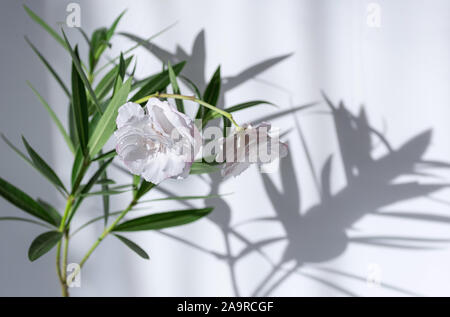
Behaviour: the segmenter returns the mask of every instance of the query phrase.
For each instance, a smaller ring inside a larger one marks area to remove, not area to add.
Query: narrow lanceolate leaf
[[[175,72],[174,72],[170,62],[168,64],[168,68],[169,76],[172,88],[174,94],[180,94],[180,90],[178,85],[176,77]],[[184,108],[184,104],[182,100],[178,99],[175,100],[177,106],[177,110],[183,113],[185,112]]]
[[[102,111],[100,107],[100,103],[99,103],[94,91],[91,86],[89,81],[86,76],[81,65],[80,59],[79,58],[77,52],[72,49],[68,40],[63,30],[62,29],[63,36],[70,54],[72,58],[72,62],[77,71],[79,76],[90,95],[98,112],[102,114]]]
[[[108,44],[106,37],[107,29],[103,27],[98,29],[94,30],[90,43],[91,43],[90,47],[89,56],[89,64],[91,74],[93,72],[98,61],[101,55],[106,48]]]
[[[1,178],[0,179],[0,195],[14,205],[19,208],[31,215],[36,217],[50,224],[55,225],[55,226],[60,224],[56,223],[52,216],[39,204],[28,195],[13,185]]]
[[[68,193],[65,187],[60,179],[53,170],[39,155],[29,144],[23,136],[22,139],[23,143],[36,169],[52,183],[58,188],[62,190],[64,193]]]
[[[137,42],[138,43],[125,51],[124,54],[125,55],[131,52],[142,45],[148,43],[152,40],[165,32],[174,26],[177,22],[175,22],[148,38],[143,40],[137,40],[131,37],[130,39],[131,39]],[[110,60],[101,67],[95,72],[95,76],[96,75],[111,64],[120,58],[117,55],[116,57]],[[125,36],[130,37],[130,35],[125,33],[118,33]]]
[[[38,24],[52,36],[60,45],[66,49],[67,49],[66,43],[65,42],[63,38],[52,28],[35,13],[29,8],[25,5],[24,4],[24,8],[28,15]]]
[[[87,146],[89,135],[89,120],[88,105],[87,101],[85,88],[83,82],[75,65],[73,62],[72,67],[72,110],[74,114],[75,124],[77,133],[78,141],[82,151],[86,155],[87,153]]]
[[[216,70],[206,88],[203,95],[203,100],[208,103],[214,106],[216,106],[219,98],[221,86],[221,76],[220,65]],[[201,115],[202,118],[206,118],[206,117],[210,111],[210,109],[202,107],[198,109],[201,110],[202,115]]]
[[[32,148],[26,142],[26,148],[29,154],[32,159],[31,160],[23,153],[16,147],[1,133],[1,136],[5,143],[12,149],[27,163],[34,168],[39,172],[51,182],[56,185],[59,190],[63,193],[67,193],[62,183],[53,171],[47,166],[51,172],[48,172],[45,167],[40,165],[46,165],[46,164]],[[52,171],[54,175],[51,175]],[[24,143],[25,144],[26,140]]]
[[[36,238],[32,242],[28,252],[28,256],[30,261],[34,261],[48,252],[61,240],[63,234],[58,231],[51,231],[43,233]]]
[[[116,126],[115,122],[118,112],[119,107],[123,105],[126,101],[131,87],[131,79],[130,77],[114,95],[102,116],[99,121],[90,139],[88,145],[89,151],[89,155],[92,159],[99,152],[114,132]]]
[[[142,248],[132,241],[120,235],[114,234],[114,236],[115,236],[127,246],[137,254],[141,257],[145,259],[149,259],[149,257],[147,253]]]
[[[114,180],[106,178],[107,179],[103,179],[103,178],[99,180],[95,183],[101,185],[105,184],[109,185],[116,184],[116,182]]]
[[[210,104],[211,104],[215,106],[216,105],[219,98],[221,83],[221,74],[220,65],[216,70],[207,86],[203,95],[203,100]]]
[[[82,197],[99,196],[107,196],[116,195],[124,193],[129,192],[129,190],[110,190],[106,191],[101,191],[91,192],[79,195]]]
[[[49,114],[52,119],[56,125],[58,129],[62,135],[67,145],[72,153],[75,154],[75,150],[72,142],[61,122],[53,110],[37,91],[31,84],[27,81],[28,86],[32,89],[35,94]]]
[[[112,231],[124,231],[122,232],[131,231],[155,230],[187,224],[197,220],[209,214],[213,210],[212,206],[207,208],[197,209],[180,210],[161,213],[154,214],[129,220],[122,223],[116,226]]]
[[[116,29],[119,22],[125,13],[127,11],[125,10],[123,11],[122,11],[120,15],[115,19],[111,26],[107,31],[106,35],[106,39],[109,41],[112,37],[114,34]]]
[[[180,74],[180,78],[186,82],[191,88],[197,98],[201,100],[203,99],[202,95],[199,89],[195,83],[185,76],[181,75]]]
[[[81,193],[81,197],[84,197],[89,195],[88,193],[97,182],[110,163],[112,162],[113,158],[111,158],[100,165],[98,169],[84,186],[82,186]],[[78,199],[74,205],[72,209],[72,215],[77,210],[83,199]],[[71,219],[70,217],[69,220]]]
[[[219,168],[210,165],[205,163],[199,162],[194,162],[191,167],[190,174],[207,174],[215,172],[219,170]]]
[[[71,140],[73,145],[74,145],[74,148],[78,148],[79,147],[77,135],[76,131],[76,127],[74,115],[72,108],[71,102],[70,100],[69,105],[68,117],[69,135]]]
[[[114,84],[116,78],[119,71],[119,65],[113,67],[109,72],[105,74],[98,84],[95,89],[95,92],[98,97],[99,100],[103,100],[108,94],[111,90]],[[125,67],[128,67],[131,62],[133,57],[130,57],[125,60]]]
[[[105,226],[106,226],[108,221],[110,209],[110,197],[107,195],[103,195],[102,198],[103,207],[104,221]],[[105,183],[101,184],[102,191],[109,191],[109,187],[108,183]],[[108,178],[107,172],[106,170],[102,173],[101,178],[101,180],[107,180]],[[98,163],[101,165],[102,164],[102,160]]]
[[[55,223],[60,224],[61,222],[61,216],[57,210],[51,205],[47,202],[43,200],[38,198],[37,201],[48,213],[53,219],[54,219]]]
[[[119,76],[123,79],[125,78],[126,68],[126,63],[124,59],[122,52],[120,55],[119,68]]]
[[[88,194],[91,189],[97,182],[100,178],[103,173],[111,162],[112,162],[113,158],[111,158],[101,164],[98,169],[94,174],[89,180],[87,184],[83,187],[82,194]]]
[[[72,187],[73,187],[75,183],[83,169],[84,158],[80,148],[78,148],[75,154],[73,165],[72,164],[71,183]]]
[[[58,83],[69,98],[71,98],[70,93],[68,89],[60,77],[49,63],[38,50],[31,42],[26,36],[25,38],[26,41],[40,59],[53,76]]]
[[[155,76],[152,76],[150,80],[129,100],[134,101],[142,98],[162,90],[166,88],[169,85],[170,81],[168,70],[162,72]],[[181,62],[173,66],[173,70],[176,75],[180,73],[184,66],[186,62]]]
[[[275,106],[274,104],[267,101],[261,100],[254,100],[256,101],[251,101],[235,105],[224,109],[225,112],[231,113],[235,112],[249,108],[259,105],[264,104]],[[211,111],[208,115],[207,120],[209,120],[217,118],[221,116],[219,113]]]
[[[224,117],[223,118],[223,137],[226,138],[229,134],[231,127],[231,122],[228,118]]]
[[[248,108],[258,105],[262,104],[266,104],[270,105],[275,106],[274,104],[267,101],[261,100],[257,100],[255,101],[251,101],[243,103],[233,106],[224,109],[224,110],[230,113],[242,110]]]
[[[52,229],[55,228],[44,223],[30,219],[18,217],[0,217],[0,221],[15,221],[26,222],[38,225],[49,229]]]
[[[23,153],[15,146],[2,134],[1,135],[1,136],[5,143],[18,155],[27,163],[34,168],[36,168],[35,167],[32,161]]]
[[[93,161],[103,160],[111,158],[116,156],[117,154],[116,150],[114,149],[99,155],[92,160]]]
[[[155,187],[155,184],[142,180],[142,182],[135,194],[135,200],[137,201],[154,187]],[[137,178],[135,177],[134,176],[133,181]]]

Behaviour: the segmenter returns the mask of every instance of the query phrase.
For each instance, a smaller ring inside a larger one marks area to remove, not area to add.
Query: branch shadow
[[[160,233],[227,263],[235,297],[241,295],[236,268],[237,263],[253,252],[257,253],[273,267],[253,291],[252,296],[269,296],[295,273],[350,296],[358,295],[337,284],[301,270],[307,266],[365,283],[365,278],[336,270],[315,266],[342,256],[352,242],[369,246],[410,250],[428,250],[450,240],[394,236],[351,236],[348,232],[361,218],[368,216],[393,217],[397,219],[422,221],[449,224],[450,217],[433,215],[426,212],[384,212],[384,208],[398,202],[427,196],[449,186],[438,182],[424,183],[417,181],[399,181],[403,176],[416,177],[427,176],[430,169],[450,167],[449,162],[425,161],[423,157],[430,144],[433,131],[429,130],[417,134],[395,149],[391,146],[382,133],[370,126],[364,107],[354,116],[341,101],[337,107],[324,95],[329,111],[325,113],[332,116],[339,148],[338,153],[331,153],[321,168],[317,181],[320,198],[319,202],[306,210],[302,210],[300,193],[301,189],[295,173],[293,159],[290,155],[281,161],[282,190],[278,190],[267,174],[261,174],[261,180],[275,212],[273,217],[260,218],[236,225],[231,224],[232,209],[223,198],[208,199],[208,203],[215,206],[215,211],[208,216],[208,220],[218,227],[222,232],[226,247],[225,253],[209,250],[186,239],[164,231]],[[162,62],[176,63],[187,60],[183,74],[195,82],[203,92],[208,81],[205,75],[206,52],[205,43],[205,33],[202,29],[196,36],[190,54],[178,46],[173,53],[154,44],[143,44],[144,48]],[[288,58],[291,53],[267,59],[243,70],[236,75],[224,78],[219,100],[219,107],[223,107],[225,94]],[[242,232],[241,227],[263,221],[278,223],[284,228],[284,236],[271,237],[255,242],[250,241]],[[332,187],[332,177],[338,156],[341,160],[346,180],[345,186],[334,193]],[[307,109],[318,103],[311,103],[284,110],[256,120],[252,124],[272,120]],[[263,248],[281,241],[288,242],[283,254],[276,264]],[[224,180],[219,174],[209,174],[210,195],[218,195]],[[418,295],[412,292],[393,285],[382,283],[382,287],[407,295]],[[374,139],[384,146],[385,154],[376,158],[373,153],[375,146]],[[232,250],[230,241],[232,237],[241,241],[244,247],[237,252]],[[128,33],[121,34],[140,44],[144,39]],[[169,196],[176,196],[169,190],[158,187],[157,189]],[[284,265],[292,260],[295,265],[286,271]],[[179,201],[188,207],[194,207],[188,201]],[[303,134],[297,124],[299,136],[303,140]],[[282,272],[281,276],[275,280],[276,272]],[[315,175],[314,167],[310,164],[311,172]],[[432,243],[433,247],[423,245]],[[306,146],[305,155],[309,156]]]
[[[357,117],[350,113],[342,102],[337,108],[324,96],[332,114],[347,184],[334,194],[331,190],[331,179],[334,155],[330,154],[320,171],[321,201],[301,214],[300,198],[295,195],[299,188],[295,178],[292,159],[288,157],[281,162],[281,175],[283,191],[279,191],[266,174],[261,174],[265,189],[276,213],[275,217],[258,219],[254,221],[271,221],[279,223],[283,226],[288,244],[280,261],[257,287],[252,295],[268,295],[280,285],[280,281],[288,277],[283,276],[270,287],[268,291],[261,293],[281,266],[290,261],[294,261],[298,267],[305,265],[313,265],[331,260],[343,254],[351,242],[378,247],[419,250],[429,250],[435,247],[424,246],[416,243],[449,243],[450,239],[438,239],[390,236],[375,236],[351,237],[347,232],[359,220],[368,215],[375,215],[395,217],[402,219],[424,220],[445,223],[449,223],[450,218],[422,213],[381,212],[383,208],[398,202],[426,196],[449,186],[438,182],[424,183],[417,181],[398,181],[403,176],[421,176],[429,174],[423,164],[423,156],[430,144],[432,134],[430,130],[419,133],[394,150],[380,134],[375,132],[369,125],[367,117],[363,107]],[[386,145],[386,153],[377,159],[373,157],[373,139],[374,135]],[[434,162],[430,167],[446,166],[445,162]]]

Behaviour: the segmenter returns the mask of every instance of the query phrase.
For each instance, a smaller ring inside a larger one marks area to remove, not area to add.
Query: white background
[[[209,78],[220,63],[224,77],[236,76],[253,65],[284,54],[292,55],[227,92],[224,99],[225,106],[256,99],[266,99],[280,106],[279,110],[264,106],[243,112],[236,116],[239,122],[249,121],[302,104],[318,101],[319,105],[313,109],[284,116],[272,123],[288,133],[292,166],[288,173],[297,180],[298,190],[277,201],[272,204],[257,168],[252,168],[239,177],[222,183],[218,188],[218,193],[234,193],[224,198],[231,211],[219,205],[213,219],[225,220],[229,215],[231,225],[255,218],[273,216],[277,213],[304,212],[317,203],[319,198],[300,139],[300,126],[318,174],[329,154],[334,154],[331,186],[334,194],[345,185],[335,127],[320,94],[321,89],[336,103],[341,99],[355,115],[363,103],[371,125],[382,131],[395,149],[427,128],[433,130],[431,143],[425,155],[427,159],[450,161],[449,131],[450,79],[450,2],[443,0],[349,1],[236,1],[80,1],[82,27],[89,33],[97,27],[109,25],[123,9],[129,8],[117,29],[146,38],[175,22],[175,26],[157,38],[155,44],[173,53],[180,47],[190,55],[196,36],[204,29],[205,57],[204,78]],[[24,81],[29,80],[43,95],[62,119],[66,118],[67,100],[58,85],[26,44],[22,35],[27,35],[69,84],[70,68],[68,55],[44,31],[31,21],[18,1],[2,1],[0,5],[1,59],[1,131],[19,145],[21,133],[54,167],[65,183],[69,183],[72,158],[57,130]],[[114,238],[108,238],[91,257],[82,273],[82,288],[70,290],[74,296],[236,296],[226,261],[155,232],[141,232],[127,235],[149,252],[151,261],[141,260]],[[316,263],[305,263],[270,295],[284,296],[326,296],[357,295],[364,296],[439,295],[450,295],[450,245],[447,241],[426,243],[432,250],[379,247],[349,242],[345,250]],[[59,294],[54,265],[54,251],[34,263],[28,263],[27,247],[41,229],[25,223],[0,222],[0,296],[23,295],[54,296]],[[443,222],[408,220],[368,215],[362,217],[344,229],[350,237],[384,236],[450,239],[450,227]],[[43,197],[61,209],[64,203],[49,184],[2,143],[0,175],[34,197]],[[193,224],[164,231],[219,253],[227,252],[223,232],[214,222],[205,219]],[[254,252],[236,265],[236,272],[239,295],[250,296],[271,269],[269,262]],[[428,215],[448,215],[450,208],[445,204],[421,197],[384,206],[383,210],[422,213]],[[67,1],[24,1],[57,30],[58,22],[65,21]],[[191,177],[184,181],[165,181],[161,187],[179,195],[199,195],[209,193],[208,178]],[[239,226],[236,230],[253,242],[286,234],[278,222]],[[78,262],[104,226],[99,222],[73,240],[69,262]],[[154,56],[141,47],[137,52],[139,78],[158,71],[162,63]],[[331,239],[318,245],[306,235],[301,242],[310,254],[324,254],[338,242]],[[101,213],[100,199],[91,198],[77,216],[79,224]],[[379,29],[367,25],[367,9],[370,2],[379,3],[381,23]],[[309,230],[326,238],[338,218],[334,214]],[[186,207],[178,203],[150,203],[147,213]],[[277,263],[287,242],[283,241],[263,250]],[[129,39],[117,35],[110,56],[133,45]],[[348,199],[345,206],[364,206],[364,202],[377,192],[365,192],[359,196]],[[22,213],[1,199],[0,216],[13,216]],[[66,28],[72,42],[79,42],[85,57],[86,47],[77,30]],[[382,286],[374,287],[365,281],[376,268]],[[126,205],[129,197],[119,196],[112,200],[113,211]],[[200,77],[203,60],[201,56],[191,63]],[[234,255],[245,246],[233,237],[231,243]],[[436,181],[445,184],[450,176],[442,169],[435,172],[442,177]],[[274,184],[283,191],[280,174],[270,174]],[[445,200],[448,191],[442,190],[431,195]],[[153,191],[148,198],[165,197],[165,193]],[[292,261],[284,266],[273,281],[292,265]],[[128,181],[122,173],[115,171],[113,175]],[[346,212],[329,206],[329,212]],[[301,207],[295,204],[296,196],[301,197]],[[300,249],[293,238],[290,247]],[[203,206],[203,201],[191,201],[196,206]]]

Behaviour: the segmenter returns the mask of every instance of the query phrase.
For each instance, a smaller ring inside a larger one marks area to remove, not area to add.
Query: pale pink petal
[[[138,104],[132,102],[128,102],[119,108],[118,113],[118,115],[116,119],[117,128],[119,129],[125,125],[126,124],[134,120],[138,120],[143,118],[145,114],[144,109]]]

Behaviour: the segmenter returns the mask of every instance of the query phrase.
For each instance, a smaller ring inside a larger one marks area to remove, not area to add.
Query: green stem
[[[206,102],[199,99],[195,98],[195,96],[188,96],[177,94],[155,93],[154,94],[144,97],[134,102],[138,103],[142,103],[148,100],[153,97],[168,98],[187,100],[195,102],[199,104],[216,112],[222,116],[227,118],[235,125],[238,130],[242,129],[236,122],[231,114],[210,104],[206,103]]]
[[[67,259],[68,255],[69,239],[69,230],[67,229],[64,234],[64,242],[63,261],[63,269],[64,269],[62,273],[63,280],[66,281],[67,275]]]
[[[133,200],[128,206],[126,209],[121,212],[121,213],[109,227],[105,228],[101,235],[99,237],[96,241],[91,247],[85,255],[79,264],[79,265],[75,271],[70,276],[68,279],[68,284],[70,284],[75,276],[79,273],[80,270],[93,252],[103,240],[114,228],[118,223],[136,204],[136,200]]]
[[[68,289],[66,281],[66,270],[67,258],[68,236],[65,232],[66,237],[65,248],[64,246],[63,264],[62,271],[61,268],[61,239],[58,243],[57,247],[56,260],[56,264],[57,274],[59,278],[61,286],[63,296],[66,297],[68,296]],[[74,198],[72,194],[68,198],[65,209],[58,231],[63,233],[65,229],[65,223],[72,206]]]

